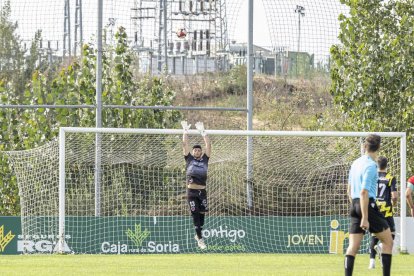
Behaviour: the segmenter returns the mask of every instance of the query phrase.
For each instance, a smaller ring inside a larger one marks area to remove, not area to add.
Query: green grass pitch
[[[4,255],[0,257],[0,275],[7,275],[235,275],[318,275],[343,275],[343,263],[344,257],[340,255],[319,255],[267,254],[180,254],[178,255],[20,255],[16,256]],[[414,275],[414,255],[393,255],[392,275]],[[357,255],[354,271],[354,275],[383,275],[379,261],[375,270],[368,270],[369,255]]]

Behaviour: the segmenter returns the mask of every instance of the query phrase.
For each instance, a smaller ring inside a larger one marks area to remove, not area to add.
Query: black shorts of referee
[[[368,207],[368,211],[369,233],[379,233],[389,228],[388,223],[384,216],[379,210],[374,199],[370,197]],[[350,211],[351,220],[349,232],[351,234],[364,234],[365,232],[360,226],[362,216],[360,202],[360,198],[352,199],[352,205]]]
[[[386,220],[390,228],[390,230],[393,234],[394,233],[396,232],[395,223],[393,216],[389,216],[391,217],[385,217]]]

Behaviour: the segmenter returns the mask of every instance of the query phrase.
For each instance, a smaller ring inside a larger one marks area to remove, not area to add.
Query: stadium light
[[[295,13],[298,13],[298,48],[297,52],[300,52],[300,42],[301,26],[301,17],[305,16],[305,8],[302,6],[297,5],[295,11]]]

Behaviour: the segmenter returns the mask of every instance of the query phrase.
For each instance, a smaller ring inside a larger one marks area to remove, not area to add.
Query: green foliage
[[[12,104],[18,103],[24,87],[23,76],[23,71],[24,53],[21,46],[21,41],[18,35],[15,33],[18,26],[10,20],[11,10],[9,1],[6,1],[1,8],[0,17],[0,103],[10,102]],[[4,156],[0,156],[0,214],[14,214],[19,212],[17,189],[16,183],[7,165],[7,161]],[[19,124],[19,118],[16,111],[6,112],[0,109],[0,126],[1,130],[0,139],[0,150],[8,149],[5,143],[9,141],[12,143],[19,142],[14,136],[19,132],[13,126],[13,124]],[[13,91],[12,95],[8,95],[5,91]]]
[[[1,9],[0,16],[0,79],[6,79],[13,82],[16,87],[14,88],[21,88],[21,84],[17,80],[22,77],[18,75],[22,71],[22,67],[24,60],[24,52],[21,46],[21,40],[19,36],[15,33],[18,27],[17,23],[13,23],[10,19],[11,13],[10,2],[6,1],[4,5]]]
[[[37,62],[39,53],[35,42],[32,47],[28,59],[24,62],[23,53],[18,51],[21,43],[15,32],[17,25],[9,22],[10,9],[7,2],[1,14],[0,29],[0,45],[10,45],[7,49],[0,48],[0,65],[4,65],[6,61],[13,61],[13,64],[6,64],[8,70],[0,69],[0,94],[1,104],[15,104],[38,105],[44,104],[55,105],[85,104],[90,105],[95,105],[96,59],[96,51],[92,44],[83,45],[81,60],[65,60],[66,65],[61,66],[59,71],[49,70]],[[162,79],[146,77],[141,80],[135,80],[131,72],[131,65],[133,61],[133,56],[127,44],[127,36],[125,30],[122,26],[116,34],[116,47],[107,46],[103,54],[102,100],[104,104],[119,105],[154,105],[167,106],[172,105],[176,93],[166,86]],[[0,109],[0,126],[2,130],[0,150],[18,150],[34,148],[56,138],[60,126],[95,127],[95,109],[40,109]],[[102,115],[102,127],[136,127],[163,128],[171,126],[177,123],[181,117],[179,111],[118,109],[105,109]],[[3,177],[0,181],[0,213],[4,215],[15,215],[19,213],[19,205],[18,190],[16,182],[9,170],[6,159],[2,158],[0,162],[0,173]],[[41,33],[37,32],[33,42],[41,40]],[[4,43],[5,37],[10,43]]]
[[[147,76],[138,81],[134,80],[132,73],[133,54],[127,44],[127,36],[124,28],[121,26],[115,36],[117,43],[114,51],[115,55],[112,60],[106,55],[104,55],[104,66],[103,75],[104,83],[102,92],[105,103],[115,105],[154,106],[171,106],[175,97],[175,92],[165,84],[161,78]],[[126,109],[105,109],[103,116],[103,124],[107,127],[157,128],[165,128],[173,125],[181,119],[179,111],[171,111],[147,109],[140,109],[136,110]]]
[[[289,77],[297,77],[308,78],[314,73],[321,69],[317,68],[313,69],[314,57],[313,53],[312,55],[311,55],[307,53],[299,52],[289,52],[289,56],[288,57],[290,61],[290,66],[288,67],[288,71],[287,73]]]
[[[232,94],[245,94],[247,89],[247,67],[244,65],[240,65],[235,67],[230,70],[228,76],[227,74],[225,79],[224,77],[223,83],[228,85],[227,89],[227,93]]]
[[[331,72],[332,82],[331,92],[334,97],[334,101],[348,120],[345,129],[359,131],[400,131],[407,132],[408,161],[409,171],[414,172],[414,128],[412,123],[414,119],[414,57],[414,4],[412,0],[368,1],[341,0],[350,7],[350,16],[340,15],[341,29],[339,37],[342,44],[331,47],[332,61],[333,59]]]

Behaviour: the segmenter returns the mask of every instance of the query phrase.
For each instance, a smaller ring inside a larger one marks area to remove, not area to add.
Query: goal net
[[[194,229],[186,199],[185,162],[182,153],[182,130],[61,128],[59,142],[52,142],[38,149],[18,152],[8,152],[9,159],[17,178],[21,197],[22,219],[22,232],[19,250],[26,253],[59,251],[81,253],[183,253],[200,252],[194,239]],[[207,132],[212,142],[212,153],[210,158],[207,185],[209,212],[202,232],[208,247],[206,252],[264,252],[287,253],[343,253],[348,241],[348,216],[349,204],[346,192],[349,168],[353,160],[361,156],[361,145],[367,133],[315,132],[229,131],[211,130]],[[405,186],[405,169],[405,133],[380,133],[382,139],[381,154],[389,159],[389,170],[398,180],[398,189]],[[202,137],[194,130],[189,131],[190,144],[203,144]],[[404,230],[397,226],[397,239],[403,249],[405,245]],[[405,219],[405,202],[396,211],[395,215]],[[368,234],[361,250],[368,251]]]

